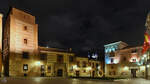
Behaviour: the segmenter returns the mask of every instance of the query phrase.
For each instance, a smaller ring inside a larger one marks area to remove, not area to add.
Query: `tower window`
[[[23,71],[27,71],[28,69],[28,64],[23,64]]]
[[[24,39],[24,44],[27,44],[27,39]]]
[[[24,30],[26,31],[27,30],[27,26],[24,26]]]

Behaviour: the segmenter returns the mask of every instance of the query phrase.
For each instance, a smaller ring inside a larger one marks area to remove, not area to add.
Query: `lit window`
[[[23,64],[23,71],[27,71],[28,69],[28,64]]]
[[[45,66],[43,65],[41,65],[41,71],[45,71]]]
[[[51,66],[48,66],[48,70],[51,70]]]
[[[27,39],[24,39],[24,44],[27,44]]]

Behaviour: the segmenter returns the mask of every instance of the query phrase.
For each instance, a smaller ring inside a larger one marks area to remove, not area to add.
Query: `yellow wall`
[[[69,61],[69,57],[72,56],[74,57],[74,54],[72,53],[66,52],[54,51],[50,50],[53,48],[50,48],[40,47],[40,53],[46,53],[47,55],[47,62],[45,63],[46,67],[50,66],[51,68],[51,70],[46,69],[45,73],[46,71],[46,76],[57,76],[57,73],[58,69],[62,69],[63,71],[63,77],[71,75],[71,72],[69,72],[70,68],[71,67],[73,67],[71,66],[75,63],[74,62],[70,63]],[[63,63],[61,63],[57,62],[57,57],[58,55],[62,55],[63,57]]]

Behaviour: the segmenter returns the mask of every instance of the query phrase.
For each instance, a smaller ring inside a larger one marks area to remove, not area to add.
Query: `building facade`
[[[97,77],[102,77],[103,75],[103,68],[99,68],[104,66],[102,64],[100,61],[92,60],[87,59],[89,58],[83,57],[79,57],[75,56],[75,54],[71,52],[65,50],[53,48],[39,47],[40,57],[40,59],[46,59],[39,62],[42,63],[45,68],[43,73],[46,74],[42,76],[58,77],[94,77],[92,78]]]
[[[72,73],[72,67],[75,63],[75,54],[66,50],[59,49],[53,48],[39,47],[40,56],[40,60],[43,61],[40,63],[44,63],[40,66],[44,66],[43,72],[43,76],[47,76],[54,77],[58,76],[59,77],[67,77],[71,75]]]
[[[111,44],[105,45],[105,76],[107,77],[111,77],[115,78],[113,77],[127,78],[144,77],[145,77],[145,69],[144,62],[143,58],[144,60],[142,53],[142,46],[138,46],[132,47],[129,46],[125,43],[120,41],[120,42],[113,43]],[[114,48],[115,46],[115,50]]]
[[[91,78],[103,77],[103,66],[102,62],[95,60],[91,60],[85,57],[76,57],[76,65],[73,66],[74,75],[71,76],[74,77],[93,77]]]
[[[101,62],[96,60],[91,60],[87,58],[76,57],[74,53],[71,52],[71,49],[67,50],[60,49],[54,48],[50,48],[38,46],[38,26],[35,21],[35,16],[33,16],[27,13],[22,11],[15,8],[12,8],[7,17],[6,23],[4,27],[4,32],[2,32],[2,15],[0,13],[0,51],[3,51],[2,55],[0,52],[0,69],[0,73],[5,76],[14,77],[25,77],[23,76],[32,77],[37,77],[41,76],[46,77],[94,77],[102,77],[103,75],[103,66]],[[4,35],[2,40],[2,33]],[[2,47],[3,44],[3,49]]]
[[[12,8],[7,17],[7,18],[4,30],[3,48],[3,53],[4,67],[4,71],[3,71],[6,76],[27,76],[25,75],[32,76],[36,76],[40,74],[39,69],[41,68],[37,68],[34,64],[35,61],[32,60],[37,60],[38,50],[38,28],[36,23],[35,22],[35,17],[29,14],[19,10],[15,8]]]

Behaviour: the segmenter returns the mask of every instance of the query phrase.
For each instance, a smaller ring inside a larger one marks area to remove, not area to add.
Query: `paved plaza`
[[[150,80],[140,79],[141,78],[133,79],[127,79],[113,80],[114,81],[108,80],[109,81],[105,80],[91,79],[74,79],[58,78],[47,78],[37,77],[35,78],[1,78],[0,80],[0,84],[150,84]]]

